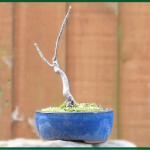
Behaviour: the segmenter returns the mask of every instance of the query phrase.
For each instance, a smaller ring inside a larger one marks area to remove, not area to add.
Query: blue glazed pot
[[[52,112],[36,111],[35,114],[35,118],[38,131],[39,134],[42,139],[51,140],[71,140],[75,141],[78,140],[83,141],[87,143],[101,143],[107,141],[110,135],[112,129],[114,118],[114,113],[111,109],[106,111],[88,112]]]

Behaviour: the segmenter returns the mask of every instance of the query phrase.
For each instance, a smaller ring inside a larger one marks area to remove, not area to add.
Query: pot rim
[[[75,111],[71,112],[66,112],[68,111],[64,112],[56,112],[44,111],[36,110],[35,113],[41,113],[54,114],[79,114],[92,113],[104,113],[115,112],[113,110],[109,109],[110,110],[98,111],[83,111],[73,112]]]

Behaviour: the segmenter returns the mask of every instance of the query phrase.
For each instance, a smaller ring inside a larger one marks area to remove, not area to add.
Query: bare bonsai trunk
[[[48,62],[44,57],[36,43],[34,44],[41,57],[50,67],[54,67],[54,71],[59,75],[61,76],[63,84],[63,94],[66,99],[66,107],[71,107],[71,105],[73,105],[75,101],[69,90],[69,84],[68,79],[65,73],[60,69],[57,61],[57,57],[58,51],[59,41],[61,37],[62,33],[68,18],[71,10],[71,6],[70,6],[67,14],[62,25],[61,29],[56,42],[55,54],[53,60],[52,58],[53,62],[53,65]]]

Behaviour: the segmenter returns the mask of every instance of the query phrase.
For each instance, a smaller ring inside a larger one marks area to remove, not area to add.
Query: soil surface
[[[66,111],[70,112],[85,111],[104,111],[108,110],[107,108],[105,109],[100,106],[98,106],[94,103],[79,103],[81,104],[77,103],[76,103],[70,107],[66,107],[66,103],[64,103],[58,107],[51,107],[44,109],[40,110],[42,111],[46,111],[57,112],[66,112]]]

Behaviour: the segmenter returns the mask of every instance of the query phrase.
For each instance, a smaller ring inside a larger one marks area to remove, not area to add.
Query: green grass
[[[60,107],[51,107],[44,109],[40,110],[43,111],[58,112],[74,112],[89,111],[103,111],[108,110],[107,108],[105,109],[100,106],[98,106],[94,103],[82,103],[78,104],[80,103],[75,103],[75,104],[71,106],[73,107],[66,107],[66,103],[62,103],[64,104],[60,105]]]

